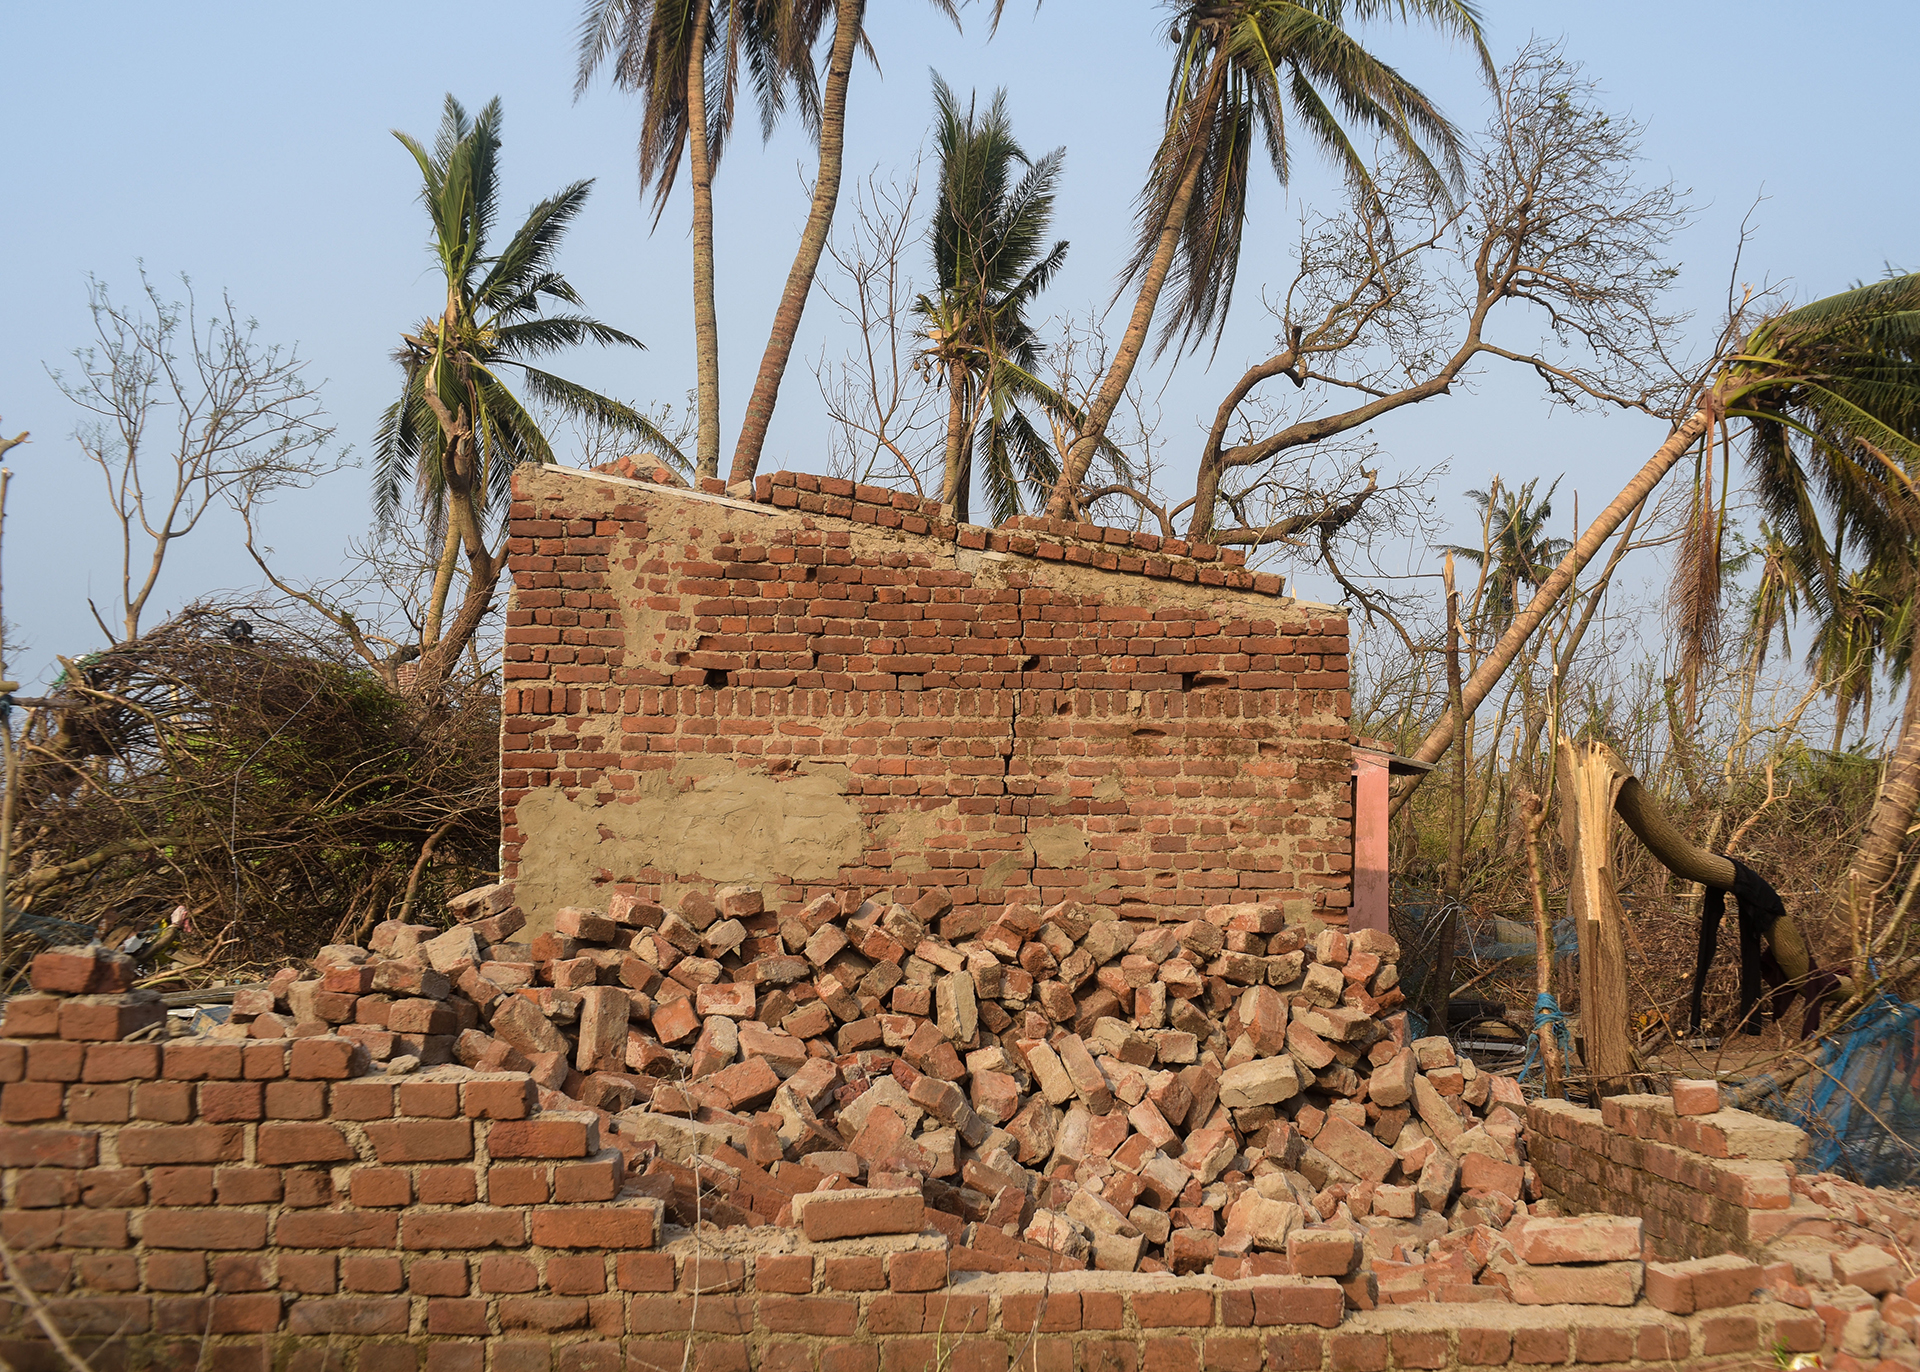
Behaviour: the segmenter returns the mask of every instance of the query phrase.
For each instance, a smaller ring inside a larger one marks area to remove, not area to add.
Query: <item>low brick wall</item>
[[[625,1327],[624,1292],[661,1289],[653,1254],[663,1207],[654,1197],[622,1196],[623,1154],[603,1144],[594,1114],[540,1110],[526,1074],[467,1075],[461,1082],[359,1076],[366,1054],[344,1037],[251,1042],[89,1043],[53,1038],[0,1042],[0,1237],[58,1325],[87,1347],[108,1341],[95,1364],[265,1368],[275,1337],[326,1342],[388,1336],[483,1337],[505,1328]],[[18,1372],[51,1364],[25,1304],[0,1300],[0,1357]],[[358,1366],[388,1370],[394,1354],[372,1353]]]
[[[1597,1110],[1545,1099],[1528,1105],[1528,1155],[1547,1194],[1571,1212],[1640,1216],[1652,1256],[1673,1261],[1728,1253],[1757,1258],[1765,1244],[1786,1236],[1832,1237],[1831,1215],[1793,1190],[1794,1161],[1806,1152],[1806,1136],[1794,1127],[1734,1109],[1689,1116],[1677,1113],[1671,1097],[1645,1095],[1610,1098]]]
[[[1423,1304],[1355,1311],[1338,1281],[1312,1277],[1188,1278],[1095,1272],[953,1271],[952,1217],[927,1209],[919,1233],[810,1242],[795,1228],[763,1224],[695,1234],[663,1226],[663,1200],[641,1193],[670,1174],[630,1175],[650,1147],[591,1111],[543,1111],[525,1074],[449,1072],[445,1078],[369,1076],[353,1042],[332,1036],[257,1041],[83,1042],[51,1037],[0,1042],[0,1235],[47,1313],[99,1370],[192,1367],[205,1372],[809,1372],[1255,1372],[1332,1368],[1358,1372],[1518,1364],[1742,1366],[1763,1348],[1818,1348],[1825,1330],[1818,1315],[1780,1305],[1735,1306],[1683,1318],[1646,1307]],[[0,1358],[19,1372],[61,1367],[26,1300],[0,1300]]]

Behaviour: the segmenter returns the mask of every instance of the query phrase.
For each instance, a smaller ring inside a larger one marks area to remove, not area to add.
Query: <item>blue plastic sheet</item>
[[[1907,1186],[1920,1183],[1920,1007],[1882,995],[1870,1002],[1848,1032],[1828,1039],[1819,1049],[1814,1070],[1783,1099],[1778,1093],[1765,1098],[1757,1107],[1801,1126],[1810,1134],[1810,1153],[1803,1170],[1831,1171],[1870,1186]]]

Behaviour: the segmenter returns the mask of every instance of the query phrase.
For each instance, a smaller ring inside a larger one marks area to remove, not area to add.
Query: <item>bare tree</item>
[[[1174,510],[1190,510],[1189,540],[1254,547],[1288,541],[1373,497],[1374,474],[1360,468],[1361,482],[1327,489],[1288,470],[1327,442],[1360,430],[1396,410],[1450,393],[1469,380],[1481,358],[1503,359],[1533,368],[1557,402],[1668,413],[1682,383],[1663,346],[1680,319],[1661,310],[1661,295],[1674,276],[1662,253],[1688,212],[1673,185],[1643,187],[1635,174],[1640,129],[1601,110],[1592,85],[1556,45],[1535,41],[1502,72],[1496,115],[1470,158],[1472,199],[1450,210],[1414,167],[1393,167],[1345,213],[1304,225],[1298,273],[1272,309],[1278,325],[1275,353],[1246,370],[1220,402],[1203,447],[1193,496]],[[1266,383],[1283,378],[1296,389],[1292,405],[1259,405]],[[1497,339],[1495,324],[1512,334],[1537,328],[1535,338]]]
[[[297,349],[259,342],[257,321],[242,317],[224,292],[216,309],[202,317],[190,282],[182,276],[185,301],[169,301],[141,268],[141,300],[130,308],[114,302],[105,283],[90,277],[88,300],[98,342],[75,350],[76,376],[53,370],[52,378],[67,397],[94,417],[79,424],[73,436],[104,478],[108,504],[120,532],[119,626],[109,626],[98,607],[89,603],[103,631],[114,643],[133,640],[174,543],[192,533],[209,511],[222,505],[248,513],[282,490],[303,490],[341,465],[328,448],[334,432]]]
[[[901,481],[923,496],[928,482],[938,485],[939,438],[944,417],[911,310],[916,293],[907,259],[920,240],[915,217],[919,166],[889,178],[873,172],[857,189],[853,217],[830,242],[826,251],[836,271],[820,283],[821,292],[859,333],[855,350],[833,363],[823,356],[813,368],[832,425],[830,467],[832,474],[863,482]]]

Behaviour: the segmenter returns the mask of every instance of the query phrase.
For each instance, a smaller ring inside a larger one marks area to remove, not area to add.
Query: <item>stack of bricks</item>
[[[803,902],[830,889],[899,890],[907,876],[949,890],[958,906],[1085,899],[1142,920],[1231,900],[1279,900],[1325,922],[1344,923],[1351,891],[1347,626],[1343,612],[1284,598],[1278,578],[1246,570],[1235,552],[1090,525],[1024,520],[997,531],[942,523],[926,502],[889,491],[782,472],[763,481],[760,503],[579,472],[530,468],[517,474],[511,517],[502,762],[503,876],[553,891],[527,909],[603,905],[613,890],[657,900],[722,864],[783,901]],[[730,835],[720,855],[698,840],[711,829]]]
[[[1546,1193],[1572,1210],[1644,1216],[1648,1246],[1655,1256],[1676,1260],[1730,1253],[1753,1256],[1774,1239],[1825,1223],[1829,1213],[1793,1192],[1794,1161],[1807,1153],[1807,1135],[1795,1126],[1734,1109],[1722,1109],[1716,1083],[1680,1081],[1669,1096],[1617,1096],[1604,1101],[1600,1110],[1581,1108],[1564,1101],[1538,1100],[1528,1106],[1529,1153]]]
[[[1629,1265],[1612,1222],[1521,1216],[1502,1234],[1481,1223],[1454,1235],[1485,1269],[1471,1299],[1372,1306],[1370,1283],[1344,1277],[1359,1246],[1353,1233],[1294,1231],[1345,1242],[1340,1265],[1317,1277],[1318,1246],[1289,1244],[1290,1274],[1201,1275],[963,1270],[959,1257],[994,1253],[988,1229],[930,1208],[919,1188],[861,1189],[830,1176],[784,1202],[786,1226],[673,1228],[665,1220],[688,1204],[678,1180],[758,1170],[702,1119],[658,1116],[661,1137],[603,1132],[597,1112],[543,1110],[531,1075],[447,1067],[393,1077],[374,1072],[363,1045],[340,1035],[105,1040],[98,1017],[61,1012],[126,980],[118,956],[96,949],[49,954],[35,994],[9,1003],[0,1037],[0,1228],[18,1284],[0,1310],[0,1359],[20,1370],[58,1366],[38,1320],[47,1319],[101,1372],[191,1367],[224,1372],[916,1372],[932,1365],[958,1372],[1152,1372],[1435,1369],[1516,1364],[1746,1366],[1761,1349],[1841,1349],[1828,1366],[1865,1368],[1856,1353],[1920,1367],[1911,1337],[1920,1294],[1888,1250],[1861,1246],[1785,1258],[1646,1264],[1646,1300],[1614,1310],[1587,1303]],[[678,1168],[653,1165],[676,1131],[699,1143]],[[1012,1267],[1033,1247],[1001,1234]],[[1563,1302],[1529,1304],[1555,1279]],[[1813,1178],[1818,1193],[1840,1203],[1839,1183]]]

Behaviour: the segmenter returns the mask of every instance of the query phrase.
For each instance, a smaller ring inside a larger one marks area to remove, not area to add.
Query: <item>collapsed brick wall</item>
[[[761,479],[757,505],[585,473],[545,469],[518,474],[511,518],[502,769],[503,871],[536,921],[561,904],[598,908],[612,889],[654,898],[714,880],[759,883],[773,905],[852,887],[868,893],[943,885],[962,910],[986,902],[1088,900],[1146,920],[1236,899],[1288,902],[1305,915],[1344,923],[1351,867],[1347,645],[1344,613],[1282,597],[1279,578],[1247,572],[1238,553],[1063,521],[1020,519],[997,531],[939,523],[936,507],[883,490],[787,473]]]
[[[1767,1244],[1786,1237],[1832,1238],[1831,1213],[1794,1191],[1795,1161],[1806,1153],[1807,1135],[1794,1126],[1736,1110],[1719,1108],[1716,1089],[1700,1113],[1684,1113],[1671,1096],[1637,1095],[1606,1098],[1599,1110],[1579,1107],[1565,1101],[1537,1100],[1528,1106],[1529,1157],[1547,1194],[1572,1211],[1642,1217],[1646,1244],[1655,1256],[1673,1261],[1725,1254],[1758,1257]]]

